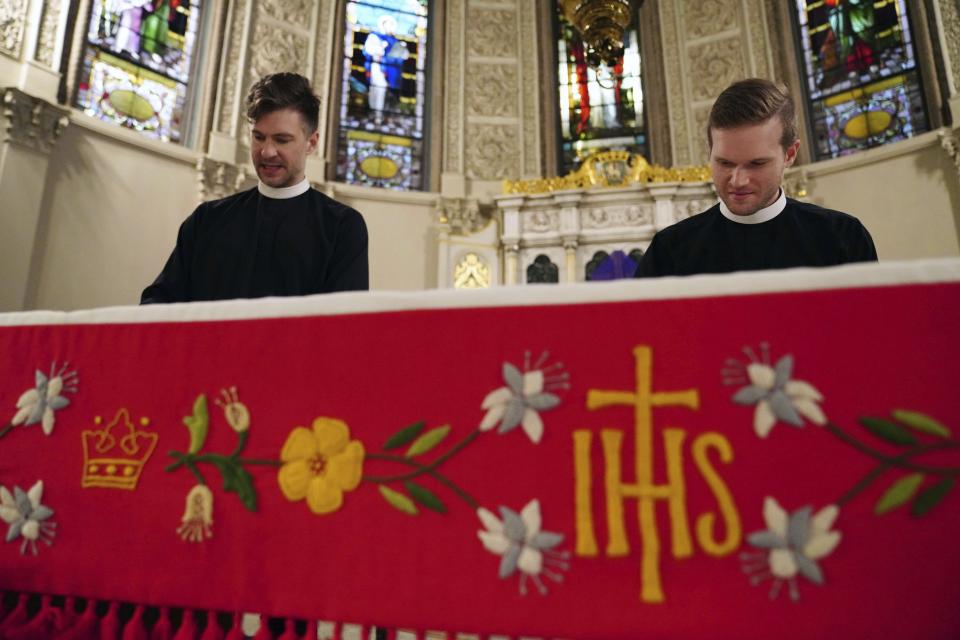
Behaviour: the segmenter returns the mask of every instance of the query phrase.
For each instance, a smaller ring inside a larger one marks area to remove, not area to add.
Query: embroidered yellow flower
[[[291,501],[306,500],[311,511],[320,515],[332,513],[341,507],[343,500],[343,492],[355,489],[361,480],[364,455],[364,445],[358,440],[351,440],[348,426],[341,420],[325,417],[318,417],[313,421],[312,430],[304,427],[296,427],[289,435],[280,454],[282,465],[278,473],[278,483],[285,497]]]

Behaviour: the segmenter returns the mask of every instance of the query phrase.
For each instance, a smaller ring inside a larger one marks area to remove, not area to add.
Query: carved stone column
[[[441,188],[444,198],[498,194],[501,180],[543,175],[540,139],[540,83],[538,64],[538,4],[530,0],[498,0],[491,2],[447,0],[445,7],[444,143]]]
[[[770,41],[776,35],[769,33],[764,0],[673,0],[658,3],[667,101],[669,113],[673,163],[677,165],[700,164],[707,160],[706,125],[710,109],[717,95],[732,82],[749,76],[773,78],[773,68]]]
[[[241,189],[247,176],[243,168],[230,163],[218,162],[208,157],[204,157],[197,160],[198,181],[200,201],[222,198],[233,194]]]
[[[942,147],[952,159],[956,168],[958,181],[960,181],[960,130],[956,129],[950,131],[945,130],[940,132],[939,136]]]
[[[14,88],[0,89],[2,97],[2,116],[0,124],[0,198],[3,204],[0,208],[0,271],[3,275],[0,290],[0,311],[12,311],[24,309],[32,263],[37,252],[36,238],[50,155],[60,134],[69,123],[68,112]]]
[[[933,0],[932,5],[934,22],[937,28],[937,33],[940,40],[939,45],[943,59],[948,103],[954,125],[960,122],[960,3],[955,0]]]
[[[310,78],[314,89],[321,98],[319,154],[327,147],[325,137],[327,131],[332,68],[328,63],[337,47],[333,37],[337,4],[336,0],[238,0],[228,3],[218,86],[207,155],[213,161],[244,166],[249,162],[249,128],[244,111],[244,100],[250,86],[261,77],[269,73],[292,71]],[[315,184],[325,181],[326,160],[321,155],[314,155],[307,158],[307,175]]]

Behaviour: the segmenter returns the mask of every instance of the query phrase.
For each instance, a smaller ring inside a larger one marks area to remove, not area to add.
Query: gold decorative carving
[[[503,186],[503,194],[534,194],[575,189],[622,187],[634,184],[665,183],[672,182],[708,182],[712,178],[708,166],[692,166],[667,168],[649,164],[643,156],[619,150],[598,152],[588,157],[579,169],[563,177],[526,180],[505,180]]]
[[[457,264],[454,270],[454,288],[459,289],[472,289],[489,288],[491,284],[491,279],[490,268],[480,256],[472,252],[466,254]]]
[[[518,77],[516,64],[494,64],[472,63],[468,65],[467,82],[467,115],[514,117],[518,115]]]
[[[6,136],[6,141],[14,143],[42,153],[50,153],[63,130],[69,125],[69,112],[14,88],[3,89],[2,123]]]
[[[15,58],[19,58],[24,33],[26,13],[30,3],[23,0],[0,0],[0,52]]]
[[[467,178],[497,180],[512,175],[518,175],[520,168],[520,145],[518,127],[513,125],[468,123],[466,151]]]
[[[446,75],[444,84],[445,94],[445,105],[443,117],[445,121],[444,134],[445,153],[443,155],[444,170],[453,173],[463,172],[462,149],[463,116],[461,103],[462,99],[461,82],[463,82],[463,65],[464,15],[466,0],[451,0],[446,6],[447,28],[444,40],[446,47]]]
[[[808,187],[808,178],[806,172],[803,168],[794,168],[787,171],[782,184],[785,194],[789,197],[799,200],[805,200],[809,194]]]
[[[196,168],[198,172],[199,193],[201,201],[224,198],[235,193],[241,189],[246,178],[244,169],[233,164],[214,161],[207,157],[203,157],[197,160]]]
[[[468,28],[467,37],[468,55],[473,56],[502,57],[517,57],[517,15],[515,11],[508,10],[475,8],[471,7],[468,13]]]
[[[698,38],[717,34],[737,28],[736,14],[737,16],[736,2],[720,0],[683,0],[683,13],[687,34],[694,38]]]
[[[36,61],[48,67],[53,67],[54,63],[53,56],[56,45],[56,38],[61,9],[61,0],[47,0],[44,5],[41,20],[36,53],[34,57]]]
[[[691,162],[689,137],[683,81],[685,76],[680,54],[682,44],[680,40],[677,22],[677,3],[673,0],[665,0],[658,3],[661,13],[661,33],[663,42],[664,66],[668,99],[673,161],[679,164],[687,164]]]
[[[264,14],[283,22],[293,25],[307,25],[309,22],[311,5],[315,3],[310,0],[260,0],[260,8]]]
[[[692,94],[693,100],[712,100],[731,83],[746,76],[741,40],[738,36],[722,40],[709,42],[689,49],[688,54],[690,61]]]

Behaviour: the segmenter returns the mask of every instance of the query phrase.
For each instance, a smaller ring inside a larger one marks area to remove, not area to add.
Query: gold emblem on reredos
[[[127,408],[120,408],[113,419],[105,428],[98,430],[85,430],[81,432],[84,460],[82,487],[99,487],[119,489],[134,490],[144,466],[154,451],[159,437],[157,433],[139,430],[132,424]],[[140,425],[145,427],[150,424],[147,418],[140,418]],[[98,425],[102,424],[103,419],[98,415],[93,422]]]

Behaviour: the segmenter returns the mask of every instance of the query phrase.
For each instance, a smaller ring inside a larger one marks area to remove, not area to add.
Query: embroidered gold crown
[[[135,489],[144,465],[152,454],[159,437],[157,433],[137,430],[131,422],[127,409],[121,408],[113,419],[103,430],[82,430],[82,440],[84,459],[82,487],[101,487],[131,490]]]

